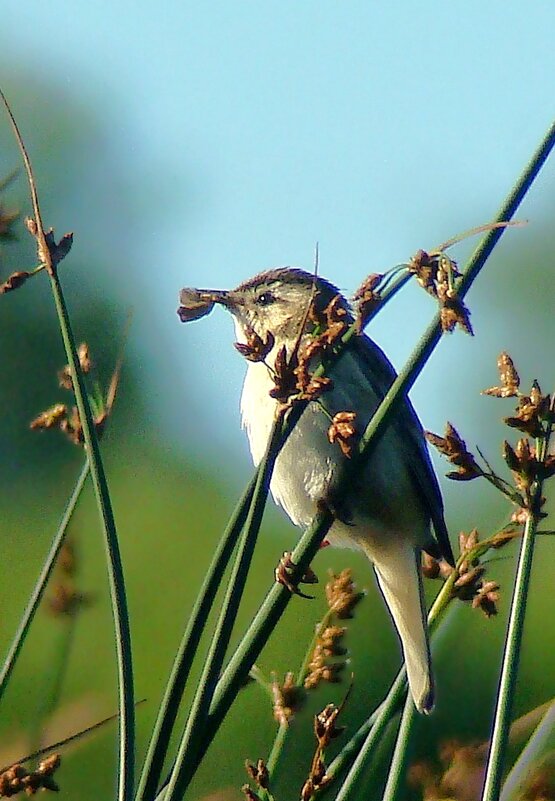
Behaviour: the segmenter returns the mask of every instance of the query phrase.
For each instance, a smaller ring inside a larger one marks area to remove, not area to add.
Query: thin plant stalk
[[[500,797],[505,757],[508,743],[512,709],[519,664],[526,608],[532,568],[535,534],[538,523],[537,515],[529,514],[524,528],[506,638],[491,742],[482,797],[483,801],[497,801]]]
[[[406,681],[406,669],[404,664],[394,681],[388,694],[380,706],[344,747],[328,768],[327,775],[333,777],[339,774],[349,762],[352,756],[356,757],[340,789],[335,801],[346,801],[351,798],[359,778],[375,749],[380,743],[383,735],[392,718],[398,710],[407,692]],[[429,628],[433,627],[451,601],[453,586],[457,575],[455,570],[446,580],[439,591],[429,611],[427,620]],[[407,739],[410,733],[411,716],[407,713],[403,738]],[[413,703],[410,697],[407,702]]]
[[[0,699],[1,699],[16,663],[19,654],[37,610],[60,551],[64,541],[68,525],[75,509],[89,473],[89,464],[86,460],[70,497],[45,561],[28,602],[3,664],[0,674]]]
[[[332,610],[328,609],[316,626],[316,629],[303,658],[295,680],[296,685],[300,687],[303,683],[306,677],[309,664],[318,638],[329,624],[333,614]],[[270,784],[273,779],[277,764],[286,740],[290,726],[285,722],[280,723],[266,763]]]
[[[382,801],[397,801],[406,795],[406,790],[404,784],[406,770],[410,756],[410,736],[414,720],[416,715],[416,711],[412,697],[409,694],[406,699],[397,736],[397,739],[391,763],[388,772],[388,776],[384,792]]]
[[[546,711],[509,773],[503,784],[500,801],[514,801],[518,798],[522,798],[533,767],[538,765],[539,761],[548,749],[552,749],[555,742],[555,702],[553,702]]]
[[[54,625],[59,624],[58,639],[55,655],[52,661],[53,675],[46,675],[47,682],[40,697],[40,706],[33,720],[29,739],[32,745],[32,751],[40,751],[45,729],[60,700],[68,669],[71,650],[75,639],[76,615],[72,614],[61,620],[54,621]]]
[[[136,801],[146,801],[155,795],[180,703],[201,636],[228,563],[246,519],[260,472],[258,468],[235,509],[221,538],[192,610],[171,670],[145,759],[136,795]]]
[[[130,629],[124,578],[118,539],[108,486],[100,451],[97,434],[78,356],[69,314],[58,273],[58,257],[51,241],[47,239],[40,209],[36,185],[29,156],[10,107],[1,89],[0,96],[6,108],[23,160],[29,184],[35,222],[30,228],[36,240],[39,258],[48,274],[62,338],[71,375],[78,411],[104,538],[114,629],[117,663],[119,711],[118,801],[128,801],[132,796],[134,780],[135,722],[133,671]]]
[[[281,423],[277,420],[274,424],[263,463],[259,472],[253,500],[241,539],[235,563],[229,580],[229,584],[205,665],[178,750],[175,763],[166,788],[165,801],[178,801],[182,796],[195,770],[198,752],[201,746],[202,734],[213,694],[229,642],[243,593],[262,520],[272,472],[277,454],[281,433]]]

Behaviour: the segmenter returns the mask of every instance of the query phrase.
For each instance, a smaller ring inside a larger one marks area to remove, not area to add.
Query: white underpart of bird
[[[385,430],[362,473],[355,477],[326,538],[331,545],[362,550],[372,562],[380,588],[399,635],[404,656],[410,690],[417,710],[428,714],[434,706],[434,688],[419,556],[424,547],[453,561],[445,527],[440,493],[423,437],[422,428],[407,397],[395,421]],[[330,444],[327,434],[331,417],[340,411],[355,411],[358,434],[363,432],[396,374],[381,350],[363,334],[328,371],[333,385],[322,397],[326,412],[319,403],[310,402],[276,459],[270,487],[273,497],[297,527],[309,527],[320,501],[332,498],[334,484],[346,460],[337,443]],[[278,403],[269,394],[274,384],[269,366],[273,365],[279,348],[285,343],[289,355],[293,351],[307,304],[314,295],[314,282],[323,302],[328,302],[339,291],[325,280],[291,268],[279,268],[256,276],[232,291],[219,293],[218,299],[233,315],[238,342],[245,343],[249,327],[264,339],[270,331],[276,341],[265,362],[249,362],[241,398],[241,413],[254,463],[258,465],[265,454]],[[432,519],[438,534],[439,547],[431,537]]]

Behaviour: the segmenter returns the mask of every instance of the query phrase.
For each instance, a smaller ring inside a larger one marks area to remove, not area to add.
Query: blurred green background
[[[233,285],[259,269],[288,261],[310,269],[315,239],[320,239],[322,274],[351,291],[368,271],[387,269],[414,252],[492,217],[549,123],[538,84],[555,64],[540,44],[554,15],[550,5],[516,6],[500,21],[493,6],[484,21],[470,3],[439,16],[429,3],[414,18],[408,4],[372,15],[362,4],[288,4],[256,9],[249,3],[232,15],[224,3],[200,10],[165,3],[157,14],[118,4],[112,23],[58,1],[29,28],[14,5],[8,8],[0,75],[33,159],[46,224],[75,232],[75,248],[61,269],[77,337],[88,342],[106,384],[118,354],[129,310],[133,316],[117,403],[102,446],[123,550],[131,615],[139,708],[138,756],[143,752],[177,642],[221,530],[251,470],[239,426],[238,402],[243,364],[231,346],[231,327],[216,314],[192,326],[180,327],[174,314],[180,285]],[[442,343],[412,395],[426,426],[439,431],[448,418],[501,469],[502,418],[512,404],[478,396],[480,390],[497,382],[496,355],[509,349],[526,385],[536,376],[547,391],[554,386],[553,164],[549,162],[522,209],[529,226],[507,233],[469,299],[476,338],[456,334]],[[27,424],[40,410],[65,398],[55,376],[65,360],[47,282],[43,275],[0,301],[0,461],[2,557],[0,646],[6,650],[81,465],[82,453],[55,432],[32,433]],[[415,759],[434,754],[445,738],[487,739],[514,570],[513,545],[491,558],[488,571],[503,586],[499,616],[489,621],[467,607],[454,608],[434,647],[439,702],[433,718],[418,720]],[[265,672],[295,669],[324,606],[325,571],[352,565],[358,585],[369,590],[347,633],[354,687],[343,721],[351,733],[382,698],[400,662],[397,641],[365,560],[350,552],[324,549],[313,565],[320,579],[315,602],[294,599],[259,663]],[[103,553],[94,499],[86,490],[70,530],[78,546],[78,586],[92,598],[78,619],[59,705],[48,738],[63,736],[116,710],[115,667]],[[35,722],[53,690],[56,656],[64,645],[66,623],[41,610],[0,711],[0,763],[8,764],[36,742]],[[244,760],[266,755],[275,729],[267,697],[252,684],[242,691],[191,790],[190,798],[240,798]],[[555,643],[552,540],[538,541],[515,717],[555,694]],[[87,799],[113,795],[117,729],[114,724],[68,751],[60,775],[63,796]],[[299,535],[270,503],[236,637],[240,636],[271,583],[277,559]],[[345,694],[345,684],[318,689],[295,721],[280,776],[277,798],[294,798],[311,761],[313,712]],[[477,527],[485,536],[505,521],[509,509],[489,487],[444,483],[450,532]],[[410,287],[372,329],[399,366],[434,309],[424,293]],[[0,276],[35,265],[32,241],[19,223],[17,241],[0,247]],[[0,179],[20,163],[6,119],[0,126]],[[7,207],[30,211],[25,179],[21,176],[1,198]],[[431,45],[448,37],[466,51],[466,61]],[[520,60],[512,80],[500,81],[518,42]]]

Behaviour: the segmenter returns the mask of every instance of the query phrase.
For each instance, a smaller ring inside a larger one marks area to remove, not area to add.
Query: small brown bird
[[[329,544],[363,550],[373,564],[378,583],[399,634],[406,663],[409,686],[418,711],[429,713],[434,705],[434,689],[420,569],[420,553],[422,549],[453,562],[438,483],[432,467],[419,420],[407,397],[341,504],[342,513],[334,522],[327,537]],[[277,458],[271,481],[272,495],[297,527],[308,528],[321,500],[330,497],[346,456],[337,443],[329,442],[330,419],[344,412],[355,412],[357,429],[363,431],[395,378],[395,371],[381,350],[365,334],[354,338],[342,357],[330,369],[331,386],[317,402],[310,402]],[[290,356],[295,347],[304,320],[303,342],[309,341],[311,324],[305,313],[315,294],[322,308],[338,295],[347,320],[352,320],[348,304],[333,284],[298,269],[279,268],[258,274],[231,291],[183,290],[181,319],[196,319],[210,311],[215,302],[222,305],[232,314],[239,343],[246,344],[253,331],[265,342],[273,343],[265,361],[248,363],[241,401],[242,419],[255,465],[264,457],[278,402],[269,392],[275,387],[270,368],[283,345]],[[437,543],[431,536],[431,527],[435,528]]]

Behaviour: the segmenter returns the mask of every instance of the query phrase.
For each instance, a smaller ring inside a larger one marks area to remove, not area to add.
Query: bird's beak
[[[220,304],[232,311],[235,306],[234,294],[232,291],[189,288],[183,288],[180,293],[180,306],[177,311],[178,315],[182,322],[186,322],[198,319],[206,315],[211,312],[215,304]]]

